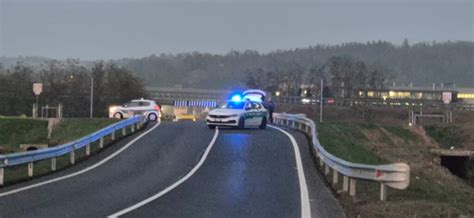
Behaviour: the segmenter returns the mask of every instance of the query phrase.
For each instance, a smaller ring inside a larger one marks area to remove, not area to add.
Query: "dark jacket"
[[[267,101],[266,108],[267,108],[269,112],[273,112],[274,110],[274,105],[273,101],[269,101],[268,103]]]

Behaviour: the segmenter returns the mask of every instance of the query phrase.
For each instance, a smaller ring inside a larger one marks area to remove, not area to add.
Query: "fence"
[[[5,175],[5,168],[24,164],[28,164],[28,176],[33,178],[34,166],[34,162],[49,159],[51,159],[51,171],[56,171],[56,158],[69,154],[69,160],[70,164],[74,164],[76,160],[75,151],[82,148],[85,148],[87,157],[89,156],[91,143],[99,141],[99,147],[103,149],[104,143],[104,138],[110,135],[112,140],[115,140],[117,130],[121,130],[124,137],[127,133],[127,127],[130,127],[132,133],[134,132],[142,127],[147,121],[144,116],[134,116],[134,117],[118,122],[82,138],[59,146],[31,151],[22,152],[4,155],[0,155],[0,185],[4,185]]]
[[[319,159],[319,163],[324,169],[324,174],[328,176],[331,168],[333,172],[333,183],[338,185],[339,174],[343,175],[343,191],[349,192],[350,196],[356,196],[356,179],[376,181],[380,183],[380,200],[385,201],[387,197],[387,186],[396,189],[405,189],[408,187],[410,178],[410,169],[408,165],[404,163],[399,163],[383,165],[371,165],[352,163],[336,157],[326,151],[321,145],[317,137],[316,126],[314,122],[303,115],[279,114],[274,115],[275,123],[293,128],[303,132],[310,137],[312,144],[312,149],[315,155]]]

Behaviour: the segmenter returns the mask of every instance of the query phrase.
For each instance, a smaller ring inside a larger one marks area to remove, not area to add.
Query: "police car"
[[[156,102],[152,100],[139,99],[137,100],[133,100],[124,104],[120,106],[113,106],[109,107],[109,117],[111,118],[120,119],[127,118],[131,117],[135,115],[144,115],[148,120],[155,121],[159,119],[161,115],[160,108],[156,103]]]
[[[267,124],[267,111],[260,102],[249,100],[236,95],[221,108],[211,110],[206,118],[206,121],[209,128],[213,129],[217,126],[225,126],[242,128],[249,127],[258,127],[261,129],[265,129]]]

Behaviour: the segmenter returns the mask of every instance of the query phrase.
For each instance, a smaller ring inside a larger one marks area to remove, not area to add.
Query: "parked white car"
[[[267,124],[267,111],[260,102],[234,98],[221,108],[211,110],[208,115],[206,119],[207,124],[210,129],[213,129],[217,126],[226,126],[242,128],[249,127],[258,127],[261,129],[265,129]]]
[[[133,100],[124,104],[120,106],[113,106],[109,107],[109,117],[111,118],[120,119],[127,118],[131,117],[135,115],[144,115],[148,120],[155,121],[161,117],[160,106],[157,105],[155,101],[151,100],[140,99],[138,100]]]

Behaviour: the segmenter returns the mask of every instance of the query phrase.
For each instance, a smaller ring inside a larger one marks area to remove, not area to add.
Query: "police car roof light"
[[[235,102],[239,102],[242,101],[242,97],[239,95],[234,95],[231,97],[231,101]]]

